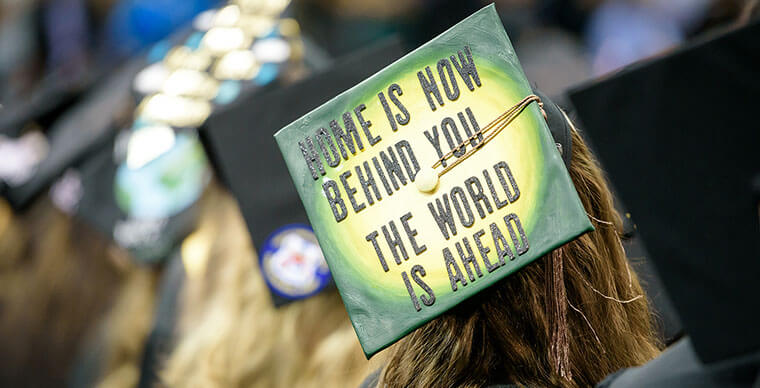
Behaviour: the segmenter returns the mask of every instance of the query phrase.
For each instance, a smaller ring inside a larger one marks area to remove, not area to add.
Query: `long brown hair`
[[[0,200],[0,357],[3,361],[0,367],[0,386],[63,386],[70,376],[70,370],[88,330],[107,314],[108,307],[123,283],[133,271],[120,263],[118,250],[93,230],[56,209],[46,196],[34,202],[26,212],[15,215],[6,203]]]
[[[573,130],[572,158],[569,172],[587,213],[595,224],[596,230],[586,234],[527,266],[496,285],[415,331],[391,348],[388,363],[381,374],[380,387],[476,387],[494,383],[508,383],[534,386],[591,387],[610,373],[624,367],[642,364],[658,354],[659,343],[653,331],[650,311],[637,277],[628,264],[619,236],[621,221],[613,206],[613,199],[602,172],[578,132]],[[560,377],[552,350],[552,336],[557,316],[550,306],[560,306],[564,311],[568,373]],[[552,263],[560,261],[566,295],[562,297],[552,290]]]
[[[213,187],[205,201],[205,207],[198,230],[189,239],[188,249],[182,251],[189,276],[183,290],[178,338],[160,373],[163,383],[168,386],[195,387],[355,387],[373,367],[364,357],[338,293],[327,290],[305,300],[294,302],[279,308],[274,307],[258,265],[258,261],[240,212],[229,194]]]

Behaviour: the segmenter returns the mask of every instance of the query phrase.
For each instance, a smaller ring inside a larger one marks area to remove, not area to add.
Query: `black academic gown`
[[[715,363],[705,364],[700,361],[695,352],[691,341],[688,337],[680,340],[666,350],[658,357],[642,366],[622,370],[609,376],[596,387],[599,388],[627,388],[631,387],[666,388],[678,388],[682,387],[697,388],[718,387],[723,388],[760,387],[760,351],[756,351],[740,356],[729,358]]]

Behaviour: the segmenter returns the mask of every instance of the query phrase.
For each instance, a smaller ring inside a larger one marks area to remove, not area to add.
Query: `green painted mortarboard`
[[[481,10],[399,60],[279,131],[275,136],[366,355],[371,356],[437,316],[592,228],[548,128],[537,99],[525,99],[533,93],[492,4]],[[521,103],[509,125],[489,126],[493,120]]]

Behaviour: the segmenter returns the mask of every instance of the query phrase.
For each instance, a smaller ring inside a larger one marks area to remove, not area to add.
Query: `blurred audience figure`
[[[0,315],[0,359],[4,360],[0,368],[0,386],[16,387],[29,386],[65,386],[72,366],[83,341],[101,318],[107,314],[122,285],[130,283],[133,276],[144,277],[144,271],[130,264],[125,253],[95,233],[91,229],[55,208],[47,198],[41,198],[23,215],[15,214],[5,202],[0,199]]]

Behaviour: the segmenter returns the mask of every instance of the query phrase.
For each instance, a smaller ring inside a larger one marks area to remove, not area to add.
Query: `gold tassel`
[[[567,318],[567,300],[564,280],[563,257],[563,248],[559,248],[552,252],[548,258],[549,262],[546,268],[547,274],[547,310],[551,327],[550,340],[549,359],[552,364],[557,375],[568,380],[572,380],[572,373],[570,368],[569,355],[569,346]]]

